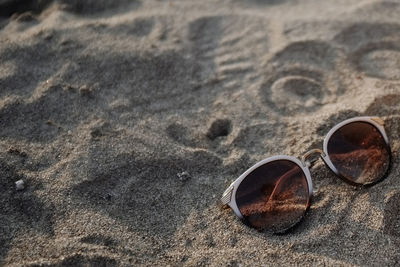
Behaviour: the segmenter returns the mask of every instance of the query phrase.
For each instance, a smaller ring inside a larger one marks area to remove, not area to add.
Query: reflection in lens
[[[236,192],[236,202],[241,213],[246,223],[260,230],[266,230],[274,232],[283,232],[297,223],[303,216],[307,208],[309,201],[309,192],[307,180],[305,175],[301,168],[294,162],[287,160],[277,160],[265,164],[252,171],[240,184]]]
[[[341,175],[352,182],[360,184],[369,184],[377,181],[382,178],[389,168],[390,158],[390,148],[386,143],[382,135],[376,127],[369,123],[365,122],[354,122],[346,125],[337,130],[329,139],[327,148],[329,157],[332,163]]]

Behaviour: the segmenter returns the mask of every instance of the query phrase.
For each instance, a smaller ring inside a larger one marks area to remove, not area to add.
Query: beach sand
[[[177,1],[138,0],[98,1],[0,0],[0,266],[100,266],[161,265],[184,266],[354,265],[367,266],[398,265],[400,261],[400,170],[399,166],[400,100],[400,2],[365,0],[305,1],[263,0]],[[385,180],[370,188],[357,188],[345,183],[332,174],[320,159],[311,171],[314,193],[310,209],[301,223],[284,236],[261,233],[242,224],[230,209],[221,208],[219,200],[227,186],[255,162],[273,155],[284,154],[299,157],[309,149],[320,148],[324,137],[331,127],[345,119],[360,115],[374,115],[383,117],[393,152],[392,170]],[[14,183],[20,179],[24,180],[24,190],[17,191]]]

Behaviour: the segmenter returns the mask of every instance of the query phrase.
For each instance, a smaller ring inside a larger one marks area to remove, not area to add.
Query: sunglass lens
[[[328,155],[332,163],[341,176],[356,184],[370,184],[376,182],[382,178],[388,170],[390,161],[390,148],[386,143],[382,135],[376,127],[369,123],[365,122],[354,122],[345,125],[332,134],[328,142],[327,149]]]
[[[309,204],[309,189],[306,177],[302,169],[294,162],[287,160],[277,160],[262,165],[251,172],[240,184],[236,192],[236,202],[245,222],[249,225],[260,230],[264,230],[277,233],[283,232],[291,227],[301,220]]]

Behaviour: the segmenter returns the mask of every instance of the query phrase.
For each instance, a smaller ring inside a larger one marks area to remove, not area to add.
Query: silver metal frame
[[[313,149],[304,154],[300,160],[292,156],[280,155],[269,157],[258,162],[247,170],[234,181],[224,192],[221,201],[223,205],[228,205],[240,219],[244,219],[236,203],[236,192],[240,184],[247,176],[247,175],[260,166],[273,161],[280,160],[287,160],[296,163],[303,171],[307,180],[309,193],[309,197],[311,198],[313,191],[312,181],[309,168],[312,163],[308,161],[308,157],[315,153],[319,154],[322,159],[329,168],[337,175],[342,178],[340,174],[331,161],[327,152],[327,148],[329,140],[333,133],[335,132],[343,126],[353,122],[366,122],[371,124],[379,130],[383,137],[388,147],[390,148],[389,141],[384,128],[384,122],[381,118],[372,116],[366,116],[362,117],[355,117],[344,121],[334,126],[328,133],[324,139],[323,146],[323,150],[317,149]]]

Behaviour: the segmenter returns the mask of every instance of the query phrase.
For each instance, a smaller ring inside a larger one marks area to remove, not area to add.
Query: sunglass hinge
[[[384,120],[378,117],[373,117],[370,119],[381,125],[382,127],[384,124]]]

